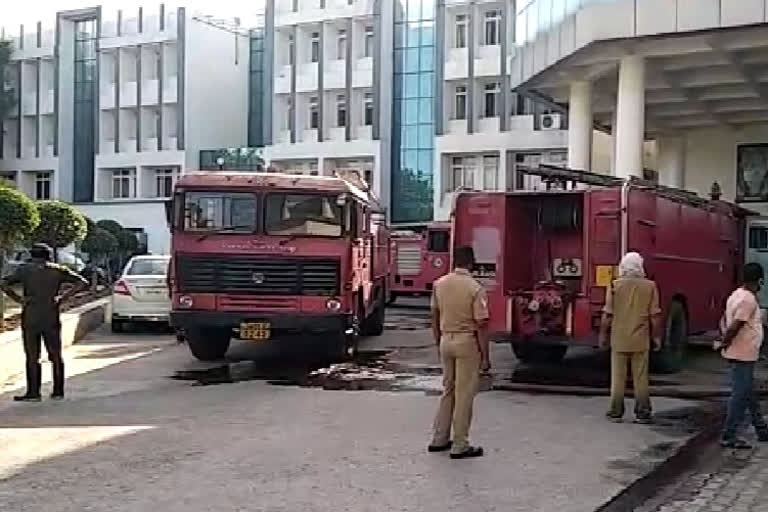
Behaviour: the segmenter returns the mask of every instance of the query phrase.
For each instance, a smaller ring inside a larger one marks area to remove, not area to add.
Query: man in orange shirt
[[[754,388],[754,366],[759,357],[760,349],[763,339],[763,330],[759,304],[756,296],[763,284],[764,274],[762,266],[756,263],[748,263],[743,270],[743,286],[734,291],[727,300],[724,323],[726,327],[722,342],[722,355],[731,365],[732,392],[730,397],[725,425],[721,441],[723,448],[750,449],[750,444],[736,436],[748,408],[759,441],[764,442],[768,441],[768,427],[761,413],[758,398]]]

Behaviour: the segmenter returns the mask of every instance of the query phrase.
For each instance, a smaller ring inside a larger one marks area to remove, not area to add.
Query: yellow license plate
[[[266,322],[249,322],[247,323],[241,323],[240,328],[240,338],[247,340],[269,340],[271,333],[271,325]]]

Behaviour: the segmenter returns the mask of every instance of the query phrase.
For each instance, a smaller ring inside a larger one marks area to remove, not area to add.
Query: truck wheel
[[[185,331],[185,337],[188,345],[194,357],[201,361],[213,361],[221,359],[225,356],[230,344],[231,332],[229,329],[214,328],[196,328]]]
[[[651,364],[653,372],[660,373],[675,373],[681,370],[684,361],[688,340],[688,323],[686,311],[682,303],[677,300],[671,303],[668,311],[663,343],[661,351],[657,353],[652,353]]]
[[[568,349],[567,345],[544,345],[529,343],[511,343],[514,354],[519,360],[525,363],[547,363],[552,364],[560,362],[564,357]]]

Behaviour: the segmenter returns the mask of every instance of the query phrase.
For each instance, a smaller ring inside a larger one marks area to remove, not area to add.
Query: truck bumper
[[[170,313],[170,323],[174,328],[189,329],[204,327],[223,328],[239,328],[242,322],[269,322],[272,331],[285,334],[298,333],[340,332],[346,330],[349,324],[348,316],[343,314],[327,315],[262,313],[188,311],[175,311]]]

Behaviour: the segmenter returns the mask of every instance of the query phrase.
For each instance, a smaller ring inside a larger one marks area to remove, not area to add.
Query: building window
[[[320,36],[319,32],[313,32],[311,36],[311,62],[315,63],[319,61],[320,45]]]
[[[50,172],[38,172],[35,176],[35,200],[46,200],[51,199],[51,191],[52,177]]]
[[[346,104],[346,99],[345,95],[337,95],[337,103],[336,107],[337,117],[336,121],[337,127],[345,127],[347,119]]]
[[[499,161],[499,156],[483,156],[483,190],[498,190],[498,185]]]
[[[344,60],[346,57],[347,37],[346,30],[341,29],[338,31],[337,42],[337,60]]]
[[[112,171],[112,199],[123,199],[135,197],[135,170],[131,169],[120,169]]]
[[[500,12],[497,10],[490,10],[485,13],[485,16],[484,45],[499,45],[500,25]]]
[[[372,186],[373,182],[373,170],[371,169],[368,169],[364,170],[364,181],[370,186]]]
[[[319,129],[319,120],[318,97],[311,97],[309,100],[309,129]]]
[[[455,90],[455,108],[454,115],[455,119],[460,120],[465,120],[467,116],[467,90],[466,86],[457,86]]]
[[[768,144],[737,145],[737,185],[736,202],[764,202],[768,201]]]
[[[175,182],[176,174],[173,169],[155,169],[155,180],[156,188],[155,195],[159,198],[167,198],[173,196],[173,189]]]
[[[364,122],[365,126],[373,126],[374,111],[373,98],[373,93],[365,93],[364,102]]]
[[[500,90],[499,83],[493,83],[491,84],[486,84],[484,90],[484,117],[489,118],[498,117],[498,97]]]
[[[463,14],[456,15],[455,36],[455,48],[467,48],[467,16]]]
[[[475,159],[471,157],[454,157],[452,160],[450,190],[452,191],[461,188],[470,189],[474,189],[474,175],[476,170]]]
[[[374,26],[366,26],[365,31],[364,54],[365,57],[372,57],[374,52]]]
[[[309,164],[309,175],[313,176],[317,176],[319,174],[318,171],[318,164],[313,162]]]

